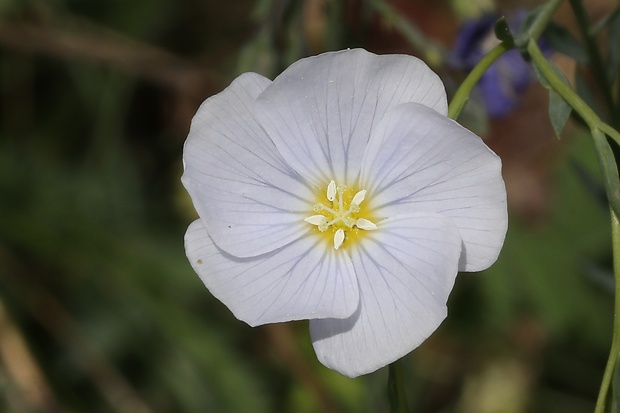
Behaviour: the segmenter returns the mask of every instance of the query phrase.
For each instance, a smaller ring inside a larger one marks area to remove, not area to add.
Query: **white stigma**
[[[326,196],[328,203],[326,204],[318,203],[314,205],[313,210],[317,214],[306,217],[304,221],[317,227],[320,232],[326,232],[332,225],[335,231],[333,241],[336,251],[342,246],[346,239],[347,231],[355,228],[368,231],[377,230],[377,225],[370,220],[356,216],[360,211],[360,205],[365,199],[367,190],[361,190],[356,193],[351,200],[349,205],[346,205],[345,197],[346,185],[337,185],[333,179],[327,186]]]

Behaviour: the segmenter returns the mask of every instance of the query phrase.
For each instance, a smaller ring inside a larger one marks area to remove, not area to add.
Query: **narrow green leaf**
[[[594,24],[592,26],[590,31],[593,36],[597,36],[604,30],[608,29],[612,21],[620,15],[620,7],[618,7],[610,13],[604,16],[598,21]]]
[[[549,96],[549,114],[550,120],[557,138],[559,139],[566,123],[570,116],[572,109],[570,105],[558,94],[555,91],[551,90]]]
[[[548,90],[549,90],[549,115],[551,123],[557,138],[559,139],[565,125],[569,118],[573,108],[555,91],[539,71],[536,66],[533,66],[536,75],[542,86]],[[548,62],[550,66],[562,80],[564,83],[568,84],[568,81],[563,73],[552,62]]]
[[[620,212],[620,178],[618,174],[618,168],[613,151],[605,134],[596,128],[592,130],[592,135],[600,164],[603,171],[604,181],[607,197],[612,210],[618,217]]]
[[[537,66],[536,65],[532,65],[532,67],[537,78],[540,83],[545,89],[550,90],[551,90],[551,86],[546,79],[539,70]]]

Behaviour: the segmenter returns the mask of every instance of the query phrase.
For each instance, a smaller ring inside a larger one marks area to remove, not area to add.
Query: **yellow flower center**
[[[373,222],[371,213],[362,204],[366,196],[366,190],[358,190],[342,185],[338,185],[332,180],[328,185],[324,195],[317,196],[318,202],[313,206],[314,215],[306,217],[304,221],[315,226],[318,233],[325,236],[333,245],[336,250],[345,245],[352,245],[363,233],[377,229],[377,225]]]

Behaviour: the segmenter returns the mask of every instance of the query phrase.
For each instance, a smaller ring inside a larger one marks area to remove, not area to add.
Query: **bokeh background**
[[[463,23],[492,11],[511,13],[536,6],[536,1],[448,0],[1,0],[0,5],[0,411],[10,413],[103,412],[126,413],[195,412],[387,412],[386,369],[352,380],[326,369],[314,357],[305,322],[251,328],[238,321],[205,289],[188,264],[183,251],[183,233],[196,214],[180,183],[182,147],[193,115],[202,100],[226,87],[233,78],[244,71],[255,71],[272,78],[298,58],[330,50],[361,46],[377,53],[409,53],[423,58],[442,76],[450,97],[467,73],[451,56]],[[610,345],[613,305],[609,219],[592,144],[575,123],[568,124],[561,140],[556,139],[547,117],[547,93],[535,82],[519,92],[514,108],[498,117],[490,116],[482,98],[474,95],[460,121],[477,132],[502,157],[509,196],[510,228],[499,262],[484,273],[459,275],[449,303],[450,316],[433,336],[405,359],[408,398],[414,412],[501,413],[540,412],[592,412]],[[616,6],[613,0],[586,0],[593,21],[602,17]],[[569,9],[562,7],[555,19],[578,37]],[[569,75],[578,69],[568,57],[552,52],[552,59]]]

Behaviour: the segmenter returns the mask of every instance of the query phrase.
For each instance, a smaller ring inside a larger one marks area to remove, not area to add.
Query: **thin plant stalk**
[[[388,382],[388,394],[390,402],[391,413],[407,413],[408,411],[404,381],[404,377],[402,365],[402,358],[389,365]]]
[[[604,413],[606,408],[609,390],[620,352],[620,223],[616,214],[611,210],[612,241],[613,257],[613,263],[615,279],[615,298],[614,323],[611,348],[604,375],[602,381],[595,409],[595,413]]]

